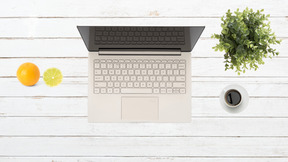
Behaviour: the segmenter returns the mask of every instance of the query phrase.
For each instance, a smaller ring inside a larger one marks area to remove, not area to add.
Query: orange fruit
[[[40,77],[40,73],[39,69],[35,64],[27,62],[27,63],[22,64],[18,69],[17,72],[17,77],[20,82],[24,85],[27,86],[31,86],[35,85],[38,81]]]

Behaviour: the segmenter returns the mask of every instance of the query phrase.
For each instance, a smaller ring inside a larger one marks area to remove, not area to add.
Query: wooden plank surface
[[[83,42],[80,38],[70,39],[65,39],[61,38],[57,39],[16,39],[12,38],[8,39],[0,39],[0,52],[1,50],[0,57],[5,58],[13,58],[17,57],[18,58],[35,57],[42,58],[59,57],[88,58],[88,52]],[[218,40],[207,38],[200,38],[192,51],[192,58],[199,57],[214,57],[223,58],[224,52],[216,52],[211,48],[218,43]],[[281,45],[274,46],[280,53],[279,57],[288,57],[288,38],[281,38],[282,40]],[[63,46],[63,48],[53,48],[59,45]],[[17,45],[17,48],[14,47]],[[38,50],[41,49],[41,52]]]
[[[218,18],[152,18],[139,18],[135,19],[127,18],[123,18],[119,19],[115,18],[39,18],[25,18],[27,19],[19,18],[6,18],[4,19],[0,19],[0,24],[7,24],[0,27],[0,37],[9,38],[38,38],[36,37],[45,38],[70,38],[81,37],[76,27],[78,25],[91,25],[89,26],[98,25],[110,25],[114,26],[121,25],[133,24],[132,26],[142,25],[157,26],[178,26],[205,26],[205,29],[200,37],[208,37],[210,38],[213,33],[221,33],[221,20]],[[287,29],[288,27],[288,19],[283,17],[278,18],[271,18],[271,27],[275,33],[277,37],[288,37]]]
[[[17,136],[31,136],[35,137],[40,136],[63,136],[67,137],[82,136],[86,137],[103,136],[107,137],[112,136],[127,136],[132,137],[137,136],[150,137],[157,136],[172,137],[176,136],[187,137],[208,137],[212,136],[213,137],[246,136],[250,137],[253,136],[260,137],[265,136],[288,137],[288,118],[267,118],[263,117],[257,118],[232,118],[234,117],[227,118],[215,117],[217,118],[193,117],[190,123],[114,123],[87,123],[87,116],[82,117],[7,117],[1,117],[0,120],[1,136]],[[212,129],[214,133],[210,133]]]
[[[22,155],[31,156],[203,156],[207,157],[220,156],[242,156],[287,157],[288,153],[288,147],[287,138],[265,137],[224,137],[151,137],[81,137],[0,137],[0,149],[1,150],[0,156],[24,156]]]
[[[106,1],[96,0],[92,1],[88,0],[83,0],[80,2],[76,0],[64,0],[60,1],[54,0],[47,1],[43,0],[35,1],[24,1],[19,0],[15,1],[9,1],[5,2],[5,5],[1,5],[0,12],[1,17],[118,17],[136,17],[134,18],[143,17],[202,17],[221,16],[229,9],[234,10],[238,8],[243,9],[247,7],[247,6],[254,9],[265,9],[265,11],[273,16],[288,16],[287,7],[287,0],[279,0],[275,1],[271,0],[266,0],[260,4],[258,0],[243,0],[239,1],[221,0],[216,1],[206,0],[183,0],[178,3],[172,0],[158,1],[151,0],[139,1],[136,2],[132,0],[112,0]]]
[[[17,161],[26,162],[40,162],[38,161],[47,162],[95,162],[112,162],[110,161],[117,162],[176,162],[174,161],[181,162],[216,162],[214,161],[221,162],[241,161],[250,162],[287,162],[287,158],[283,157],[284,158],[278,157],[263,157],[265,158],[258,157],[254,158],[248,157],[198,157],[187,157],[189,156],[183,157],[162,157],[156,156],[158,157],[0,157],[0,161],[11,162]]]
[[[287,30],[288,26],[288,0],[273,1],[243,0],[239,1],[221,0],[217,1],[207,0],[184,0],[176,3],[172,0],[159,1],[149,0],[142,1],[122,0],[93,1],[89,0],[80,1],[68,0],[57,1],[31,0],[25,1],[17,0],[7,1],[0,6],[0,43],[0,161],[8,162],[15,161],[27,162],[42,161],[61,161],[66,162],[81,161],[106,162],[110,161],[125,162],[169,161],[222,162],[238,161],[253,162],[286,162],[288,158],[287,128],[288,120],[288,70],[288,40]],[[193,25],[206,26],[203,34],[192,52],[192,104],[191,123],[167,123],[163,124],[141,123],[125,123],[95,124],[87,123],[87,52],[75,25],[148,25]],[[210,48],[218,42],[210,38],[212,33],[220,33],[220,18],[228,9],[245,8],[265,9],[265,13],[271,14],[271,26],[277,37],[283,40],[282,44],[274,47],[280,52],[280,56],[265,60],[265,64],[256,72],[251,71],[239,76],[232,71],[224,71],[223,58],[223,53],[214,51]],[[31,87],[24,87],[17,81],[16,72],[19,65],[25,62],[33,62],[38,65],[42,74],[48,67],[58,67],[64,74],[63,82],[60,86],[52,88],[47,87],[41,77],[38,85]],[[247,90],[250,96],[249,104],[246,110],[238,114],[229,114],[221,108],[218,97],[222,89],[229,84],[240,84]]]
[[[55,67],[61,69],[63,76],[75,76],[88,77],[88,58],[27,58],[2,58],[0,61],[0,69],[5,69],[0,72],[0,76],[4,77],[9,76],[16,76],[17,68],[23,63],[27,62],[31,62],[35,64],[39,67],[41,75],[43,74],[45,70],[51,67]],[[205,76],[203,77],[212,76],[233,76],[235,77],[239,75],[232,70],[225,71],[224,62],[224,58],[192,58],[191,67],[192,77],[196,76],[198,77]],[[249,70],[245,73],[240,75],[241,77],[246,76],[255,76],[264,77],[262,76],[288,77],[288,58],[278,58],[276,57],[272,59],[268,58],[264,59],[265,63],[264,65],[259,65],[259,69],[257,71]]]
[[[249,96],[266,97],[288,97],[288,91],[287,78],[270,78],[266,79],[258,78],[249,78],[255,81],[249,81],[249,79],[243,78],[233,78],[229,81],[225,81],[225,79],[214,78],[207,81],[201,78],[192,78],[192,97],[204,97],[202,96],[211,97],[218,97],[224,87],[231,84],[240,84],[249,92]],[[64,78],[62,83],[57,87],[51,88],[46,85],[42,79],[33,87],[26,87],[21,84],[16,78],[0,78],[0,96],[34,96],[38,97],[45,96],[87,96],[88,91],[87,90],[87,78]]]
[[[76,97],[41,97],[37,97],[0,97],[0,117],[40,117],[63,117],[61,116],[70,117],[87,117],[87,96]],[[205,96],[202,98],[198,97],[196,98],[192,97],[192,103],[191,107],[192,111],[192,119],[195,117],[215,117],[213,118],[222,117],[231,117],[229,118],[237,117],[251,117],[258,118],[256,117],[265,118],[284,118],[288,117],[287,104],[288,106],[288,98],[257,98],[250,98],[248,108],[244,111],[238,114],[232,114],[225,112],[219,103],[219,98],[210,98]],[[23,106],[23,102],[24,104],[30,106]]]

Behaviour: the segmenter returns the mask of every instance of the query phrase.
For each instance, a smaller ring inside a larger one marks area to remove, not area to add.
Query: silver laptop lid
[[[190,52],[193,48],[198,40],[203,31],[205,27],[203,26],[77,26],[81,36],[89,52],[98,51],[101,49],[176,49],[180,50],[184,52]]]

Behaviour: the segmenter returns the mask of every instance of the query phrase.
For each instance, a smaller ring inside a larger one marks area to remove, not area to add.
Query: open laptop
[[[203,26],[103,26],[79,26],[77,27],[86,46],[89,52],[89,72],[88,77],[89,81],[88,92],[88,122],[189,122],[191,118],[191,51],[199,38],[205,27]]]

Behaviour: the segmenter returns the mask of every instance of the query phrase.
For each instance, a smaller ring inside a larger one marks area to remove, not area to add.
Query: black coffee
[[[240,92],[234,89],[230,89],[232,90],[228,90],[225,95],[225,100],[227,104],[232,106],[236,106],[240,103],[242,98],[241,99],[241,95]]]

